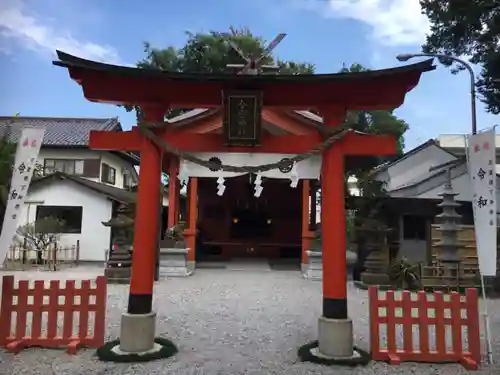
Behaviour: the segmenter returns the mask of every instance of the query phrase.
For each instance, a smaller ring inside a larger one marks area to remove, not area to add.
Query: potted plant
[[[394,261],[391,265],[389,272],[389,277],[392,284],[398,288],[402,288],[412,290],[417,290],[421,288],[421,285],[418,265],[415,265],[411,263],[405,258]]]
[[[186,248],[186,245],[184,237],[185,223],[183,222],[179,222],[166,230],[166,234],[165,237],[169,240],[172,245],[173,248]]]

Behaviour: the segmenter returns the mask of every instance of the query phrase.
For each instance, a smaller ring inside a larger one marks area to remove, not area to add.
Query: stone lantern
[[[132,229],[134,224],[134,220],[125,214],[128,210],[126,205],[121,205],[117,210],[117,216],[111,219],[107,222],[102,222],[103,225],[112,229],[113,247],[109,253],[106,266],[105,273],[108,283],[129,283],[130,279],[132,262]]]

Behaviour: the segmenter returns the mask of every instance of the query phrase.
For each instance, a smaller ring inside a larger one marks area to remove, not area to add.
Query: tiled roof
[[[46,128],[42,146],[67,147],[83,147],[88,146],[89,140],[89,133],[91,130],[114,131],[121,131],[122,129],[118,118],[64,118],[42,117],[0,117],[0,137],[9,134],[9,138],[15,142],[19,138],[21,131],[24,127]]]
[[[56,180],[69,180],[102,194],[113,200],[117,201],[121,203],[132,203],[136,201],[137,194],[133,192],[90,180],[81,177],[73,176],[58,172],[51,174],[46,176],[32,181],[30,188],[34,187],[43,183]]]

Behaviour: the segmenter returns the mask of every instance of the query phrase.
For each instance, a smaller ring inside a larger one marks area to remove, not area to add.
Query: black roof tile
[[[93,130],[112,131],[123,131],[118,118],[67,118],[45,117],[8,117],[0,116],[0,136],[9,135],[9,139],[14,142],[17,141],[23,128],[30,127],[45,128],[45,133],[42,146],[65,147],[87,147],[89,143],[89,132]]]

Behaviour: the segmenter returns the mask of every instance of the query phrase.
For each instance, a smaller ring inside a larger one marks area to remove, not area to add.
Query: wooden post
[[[310,201],[310,180],[304,179],[302,182],[302,234],[301,259],[302,266],[308,264],[308,258],[307,251],[310,250],[311,239],[313,238],[314,234],[310,230],[309,223],[310,217],[309,213]]]
[[[317,182],[318,181],[314,180],[310,182],[310,213],[309,226],[309,230],[314,231],[317,229],[316,214],[317,216],[317,190],[318,190],[317,186]]]
[[[323,153],[321,185],[322,189],[321,216],[323,255],[323,317],[330,319],[347,319],[347,292],[346,279],[347,275],[346,266],[346,235],[344,189],[344,163],[342,150],[335,145]]]
[[[169,155],[169,200],[168,223],[168,229],[178,223],[179,201],[180,182],[178,178],[179,166],[179,159],[173,155]]]
[[[195,262],[196,239],[198,215],[198,177],[190,177],[188,185],[188,215],[187,222],[188,226],[184,233],[186,244],[189,249],[187,261],[189,262]]]
[[[136,214],[134,230],[135,230],[133,248],[131,276],[128,309],[128,314],[149,314],[152,309],[152,298],[158,234],[158,224],[159,218],[158,209],[161,181],[161,153],[157,147],[147,139],[143,137],[140,153],[141,158],[140,167]],[[159,108],[143,108],[147,121],[163,121],[164,115],[164,110]]]
[[[344,154],[341,144],[335,144],[323,152],[321,172],[321,217],[323,268],[323,317],[329,319],[347,319],[347,279],[345,201],[344,172]],[[321,111],[326,125],[335,126],[341,122],[345,115],[345,111],[333,108],[326,108]]]

